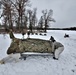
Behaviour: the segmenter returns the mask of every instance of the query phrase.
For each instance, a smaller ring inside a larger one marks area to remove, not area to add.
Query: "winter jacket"
[[[56,51],[54,50],[57,49],[60,47],[65,47],[59,42],[54,41],[53,43],[52,41],[52,52]]]

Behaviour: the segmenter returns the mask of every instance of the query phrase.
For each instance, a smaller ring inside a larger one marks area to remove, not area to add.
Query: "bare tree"
[[[41,16],[38,24],[38,28],[42,29],[43,27],[43,22],[44,24],[43,20],[43,16]]]
[[[32,9],[34,10],[28,10],[29,20],[29,28],[31,31],[32,33],[33,27],[34,29],[37,22],[37,19],[36,14],[37,8]]]
[[[13,29],[13,21],[12,23],[13,19],[12,21],[13,13],[12,5],[10,1],[11,0],[1,0],[1,2],[3,6],[3,11],[1,16],[4,18],[4,24],[6,29],[7,26],[6,25],[10,26],[8,27],[12,29]]]
[[[25,12],[26,10],[26,6],[29,5],[29,0],[16,0],[15,3],[11,0],[11,1],[14,6],[16,10],[18,15],[17,16],[17,21],[16,22],[18,23],[18,27],[19,31],[21,27],[22,29],[24,22],[23,24],[24,18],[24,16],[26,20]]]
[[[28,13],[29,17],[28,15],[29,21],[29,28],[32,33],[33,26],[32,28],[32,11],[30,10],[28,10]]]
[[[49,22],[51,22],[51,21],[55,22],[56,21],[52,18],[53,12],[54,11],[50,9],[49,12],[47,10],[43,10],[42,13],[43,13],[44,25],[44,31],[46,32],[47,27],[49,27]]]
[[[37,8],[35,8],[33,9],[32,20],[33,28],[36,26],[37,22],[37,15],[36,17],[37,12]]]

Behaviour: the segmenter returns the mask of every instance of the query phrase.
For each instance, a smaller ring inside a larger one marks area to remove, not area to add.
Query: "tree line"
[[[31,10],[32,9],[27,9],[27,7],[31,6],[30,1],[31,0],[0,0],[0,4],[1,6],[0,7],[2,11],[2,14],[0,16],[0,20],[2,17],[2,25],[4,25],[4,28],[7,29],[8,29],[8,28],[13,30],[15,26],[17,28],[15,29],[22,31],[24,29],[28,29],[29,28],[32,33],[33,28],[38,28],[36,29],[40,28],[38,29],[44,29],[45,33],[46,31],[49,26],[51,21],[55,22],[56,21],[52,18],[53,14],[53,10],[51,8],[48,12],[47,8],[46,10],[42,10],[42,15],[39,20],[37,17],[37,8],[35,8]]]

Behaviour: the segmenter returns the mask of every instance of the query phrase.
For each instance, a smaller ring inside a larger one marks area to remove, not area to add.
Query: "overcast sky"
[[[44,9],[49,9],[47,10],[52,9],[53,11],[53,17],[56,21],[56,22],[51,24],[51,27],[74,27],[75,26],[76,28],[76,0],[31,0],[32,6],[32,8],[37,7],[38,9],[37,10],[37,14],[39,18],[41,15],[41,11]]]

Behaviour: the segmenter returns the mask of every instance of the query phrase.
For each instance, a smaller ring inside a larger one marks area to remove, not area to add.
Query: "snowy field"
[[[74,31],[65,31],[59,30],[61,31],[56,30],[54,31],[50,30],[52,31],[48,31],[47,36],[33,35],[29,36],[35,38],[37,38],[45,39],[49,40],[50,36],[54,36],[55,39],[63,44],[65,48],[59,59],[60,60],[55,60],[51,57],[53,56],[48,56],[44,57],[40,56],[30,56],[26,58],[28,59],[24,60],[18,60],[18,62],[15,62],[14,58],[10,58],[9,61],[4,64],[0,64],[0,75],[76,75],[76,32]],[[6,53],[7,50],[10,45],[11,41],[8,34],[5,36],[2,34],[0,34],[0,60],[5,57],[8,56]],[[22,35],[20,34],[16,34],[14,35],[18,38],[22,38]],[[65,33],[69,34],[71,36],[68,38],[64,38]],[[27,36],[28,35],[25,35],[25,39]]]

